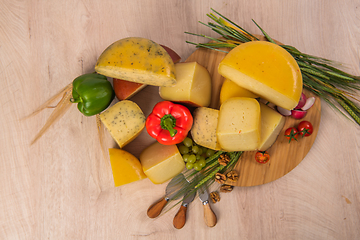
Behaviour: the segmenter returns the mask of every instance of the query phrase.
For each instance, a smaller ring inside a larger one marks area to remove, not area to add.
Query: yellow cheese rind
[[[258,150],[260,151],[264,151],[271,147],[275,142],[279,134],[283,128],[285,124],[285,117],[278,113],[278,112],[262,103],[260,103],[261,119],[261,138]]]
[[[128,37],[115,42],[108,47],[99,57],[95,67],[95,71],[105,76],[155,86],[170,86],[176,83],[174,62],[165,49],[158,44],[148,39],[137,37]]]
[[[241,97],[258,98],[259,96],[242,87],[238,85],[234,82],[228,79],[225,79],[222,85],[220,93],[220,104],[224,103],[227,99],[234,97]]]
[[[193,113],[193,120],[194,118],[193,125],[191,131],[191,135],[194,142],[201,146],[203,146],[215,150],[220,150],[221,148],[217,140],[217,134],[216,136],[219,114],[219,110],[204,107],[200,107],[195,109]]]
[[[274,104],[283,108],[290,110],[296,107],[301,95],[303,85],[301,72],[295,59],[283,48],[273,43],[262,41],[253,41],[242,44],[231,50],[219,64],[218,70],[221,75],[233,81],[240,86],[245,88]]]
[[[115,104],[100,114],[100,119],[120,148],[122,148],[138,136],[145,126],[145,116],[141,109],[135,102],[128,100],[124,100]]]
[[[255,150],[259,147],[261,130],[260,119],[260,106],[257,100],[252,98],[234,97],[236,98],[231,98],[224,102],[220,107],[219,117],[217,129],[217,139],[222,149],[226,151],[250,151]]]
[[[211,97],[211,90],[212,86],[211,77],[207,69],[196,62],[189,62],[185,63],[179,63],[175,64],[176,77],[177,81],[174,85],[166,87],[160,87],[159,92],[160,96],[165,100],[171,101],[182,102],[190,104],[195,106],[199,106],[206,107],[210,105]]]
[[[176,145],[163,145],[157,142],[155,142],[144,150],[142,152],[139,157],[145,174],[154,184],[160,184],[165,182],[182,172],[185,166],[183,159]]]
[[[110,148],[109,151],[110,160],[113,174],[114,183],[116,187],[123,185],[140,180],[146,178],[139,160],[135,156],[128,152],[120,149]]]

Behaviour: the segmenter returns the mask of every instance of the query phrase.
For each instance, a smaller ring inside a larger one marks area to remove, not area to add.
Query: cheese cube
[[[219,64],[218,70],[221,75],[233,81],[240,86],[245,88],[272,103],[286,109],[290,110],[296,107],[300,98],[303,86],[302,77],[299,67],[295,59],[284,49],[276,44],[264,41],[253,41],[242,44],[231,50]]]
[[[284,126],[285,124],[285,117],[284,117],[276,111],[266,105],[262,103],[260,103],[261,121],[261,137],[260,144],[258,150],[260,151],[264,151],[271,147],[274,142],[276,141],[277,137]]]
[[[222,85],[220,93],[220,104],[224,103],[227,99],[234,97],[241,97],[258,98],[259,96],[242,87],[238,85],[232,81],[228,79],[225,79]]]
[[[194,122],[191,131],[191,135],[195,143],[202,146],[215,150],[220,150],[221,148],[217,140],[216,134],[218,122],[219,110],[204,107],[200,107],[195,109],[193,113]]]
[[[260,139],[260,106],[257,100],[250,98],[237,97],[226,100],[220,107],[220,110],[217,131],[217,139],[222,149],[228,151],[248,151],[255,150],[259,147]]]
[[[200,65],[196,62],[189,62],[185,63],[179,63],[175,64],[176,77],[177,81],[175,85],[164,87],[160,87],[159,92],[160,96],[165,100],[171,101],[182,102],[194,106],[199,106],[206,107],[210,105],[211,97],[211,89],[212,87],[210,74],[206,68]]]
[[[128,37],[115,42],[108,47],[99,57],[95,67],[96,72],[109,77],[145,84],[157,86],[170,86],[176,83],[174,62],[171,57],[163,47],[156,43],[148,39],[137,37]]]
[[[136,103],[129,100],[124,100],[117,103],[106,110],[100,114],[100,118],[102,122],[105,126],[115,141],[116,141],[120,148],[122,148],[138,136],[145,126],[145,117],[141,109]]]
[[[139,160],[134,156],[130,153],[126,151],[120,149],[110,148],[109,151],[110,160],[112,169],[115,187],[130,183],[136,181],[146,178]]]
[[[163,145],[157,142],[155,142],[144,150],[142,152],[139,157],[145,174],[152,182],[156,184],[160,184],[165,182],[170,179],[182,172],[185,166],[184,161],[176,145]]]

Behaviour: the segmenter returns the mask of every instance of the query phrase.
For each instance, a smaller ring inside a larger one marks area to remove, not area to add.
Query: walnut
[[[225,166],[230,162],[230,157],[226,154],[221,154],[218,159],[219,164]]]
[[[220,173],[216,173],[215,177],[215,181],[221,184],[225,183],[226,179],[226,176],[225,175]]]
[[[234,186],[224,184],[224,186],[223,184],[220,188],[220,192],[225,192],[223,193],[231,192],[233,190]]]
[[[218,192],[215,191],[210,193],[210,197],[213,203],[219,202],[220,200],[220,196]]]
[[[239,175],[237,171],[233,170],[231,171],[226,174],[227,178],[228,179],[233,182],[235,182],[239,179]]]

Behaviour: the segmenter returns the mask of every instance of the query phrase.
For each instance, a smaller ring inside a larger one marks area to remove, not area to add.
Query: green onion
[[[360,114],[359,99],[356,91],[360,90],[360,77],[349,74],[337,68],[335,62],[327,59],[302,53],[293,46],[285,45],[279,45],[292,55],[299,65],[303,78],[303,87],[321,98],[332,107],[340,112],[347,117],[340,109],[344,109],[356,124],[360,125]],[[230,20],[213,9],[211,9],[214,13],[206,14],[214,23],[210,22],[207,24],[200,22],[202,24],[210,28],[221,36],[220,40],[204,35],[185,32],[185,33],[206,38],[211,40],[211,42],[205,43],[194,43],[187,40],[187,43],[192,44],[198,47],[206,48],[227,53],[233,48],[245,42],[260,40]],[[269,42],[276,43],[254,20],[252,20],[261,31],[265,37]],[[223,48],[229,48],[229,51],[224,50]]]

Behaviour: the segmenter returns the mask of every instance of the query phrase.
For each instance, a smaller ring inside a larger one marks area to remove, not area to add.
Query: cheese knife
[[[209,194],[205,186],[203,185],[204,186],[200,186],[198,190],[198,194],[201,202],[202,202],[204,209],[204,218],[205,222],[208,227],[213,227],[215,226],[217,222],[217,218],[211,207],[209,203]]]
[[[186,219],[186,214],[188,206],[194,199],[196,194],[196,191],[194,190],[189,191],[184,197],[184,199],[180,208],[175,216],[173,220],[173,224],[175,228],[180,229],[185,225]]]
[[[147,214],[149,218],[155,218],[160,215],[161,212],[169,200],[178,199],[184,194],[179,194],[179,190],[187,184],[189,184],[186,180],[183,174],[178,174],[180,175],[175,176],[168,184],[165,191],[165,197],[156,202],[149,207],[147,211]]]

